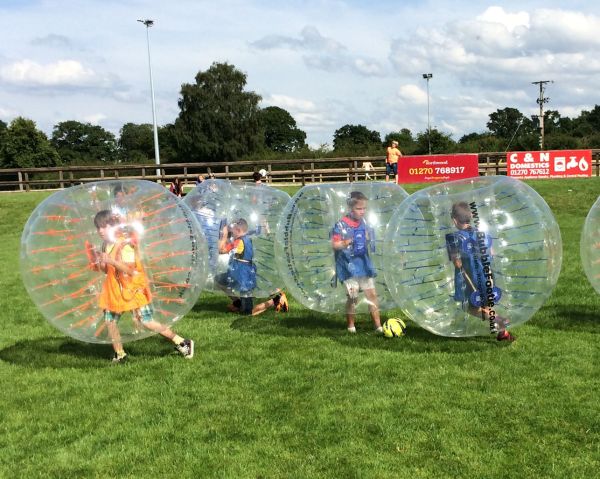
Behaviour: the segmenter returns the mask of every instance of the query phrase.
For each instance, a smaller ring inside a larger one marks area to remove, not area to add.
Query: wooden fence
[[[115,179],[144,179],[154,181],[170,182],[173,178],[178,177],[187,185],[193,185],[199,175],[228,179],[250,181],[254,171],[265,169],[268,174],[268,182],[278,184],[300,184],[322,182],[374,180],[383,179],[385,174],[385,156],[375,157],[353,157],[259,161],[216,162],[208,163],[188,163],[153,165],[124,164],[99,166],[80,166],[41,168],[0,169],[0,191],[24,191],[62,188],[93,181]],[[506,175],[506,152],[479,153],[479,175]],[[600,150],[592,150],[593,176],[600,176]]]

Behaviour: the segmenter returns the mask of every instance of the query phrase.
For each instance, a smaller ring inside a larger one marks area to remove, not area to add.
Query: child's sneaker
[[[286,296],[284,292],[281,292],[273,298],[275,311],[278,312],[288,312],[289,310],[289,304]]]
[[[186,339],[178,345],[175,346],[178,351],[187,359],[192,359],[194,355],[194,341],[190,339]]]
[[[496,338],[499,341],[505,341],[512,342],[516,340],[517,339],[506,330],[499,332]]]
[[[375,327],[375,332],[378,334],[383,334],[383,328],[384,327],[380,326],[376,328]]]
[[[126,363],[128,355],[125,353],[120,354],[115,352],[113,357],[112,359],[112,363],[115,364],[122,364]]]
[[[354,326],[350,327],[347,328],[347,329],[349,333],[355,334],[356,332],[356,327]]]

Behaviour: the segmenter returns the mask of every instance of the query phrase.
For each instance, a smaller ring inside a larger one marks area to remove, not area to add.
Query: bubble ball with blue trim
[[[314,184],[304,186],[291,199],[283,212],[276,236],[276,260],[278,269],[286,287],[299,302],[309,309],[329,313],[344,313],[349,295],[355,300],[355,312],[363,313],[374,307],[383,310],[397,308],[383,277],[383,267],[390,254],[389,246],[384,241],[386,227],[394,212],[408,195],[401,187],[393,183],[373,182],[358,182],[356,183]],[[369,300],[364,289],[376,290],[376,302]],[[358,198],[362,209],[358,214],[352,213],[353,206]]]
[[[559,227],[548,205],[536,191],[521,181],[502,176],[492,176],[460,180],[436,185],[420,190],[409,197],[392,217],[386,235],[389,253],[385,271],[385,279],[398,304],[411,320],[434,334],[452,337],[482,336],[508,329],[528,321],[548,299],[558,279],[562,260],[562,243]]]
[[[206,286],[207,290],[239,296],[267,297],[277,292],[281,287],[281,281],[274,261],[275,249],[274,244],[276,231],[280,216],[291,197],[283,191],[266,185],[219,179],[211,179],[204,181],[186,195],[183,201],[192,211],[199,223],[208,245],[208,272]],[[243,218],[247,225],[247,232],[242,257],[233,251],[227,254],[219,254],[219,241],[222,237],[227,244],[233,242],[232,233],[233,225]],[[238,262],[240,272],[252,267],[255,282],[245,281],[237,281],[235,273]]]
[[[581,236],[580,245],[580,254],[584,270],[591,284],[598,293],[600,293],[600,196],[591,208],[586,218]]]

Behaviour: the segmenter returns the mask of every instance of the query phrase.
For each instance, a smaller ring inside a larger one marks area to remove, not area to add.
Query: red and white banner
[[[591,177],[592,173],[592,154],[591,150],[554,150],[550,151],[511,152],[507,154],[507,175],[524,179],[578,178]]]
[[[466,178],[476,177],[479,175],[478,166],[478,154],[449,154],[447,155],[407,156],[400,157],[398,163],[398,172],[397,179],[398,183],[443,182]]]

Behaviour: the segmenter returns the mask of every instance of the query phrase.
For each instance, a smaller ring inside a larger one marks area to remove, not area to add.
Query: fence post
[[[59,174],[60,186],[61,189],[64,189],[63,176],[63,169],[59,170]]]
[[[302,186],[305,186],[305,167],[304,163],[301,163],[301,178]]]
[[[358,174],[358,164],[357,160],[355,160],[353,161],[354,175],[354,180],[356,183],[359,179]]]
[[[313,183],[315,182],[314,169],[314,162],[312,162],[310,163],[311,173],[311,182]]]
[[[23,191],[23,176],[21,171],[18,172],[19,190],[22,191]]]
[[[144,179],[146,175],[146,168],[144,167],[142,167],[142,178]]]
[[[29,192],[30,190],[29,180],[29,176],[28,172],[25,172],[26,191]]]

